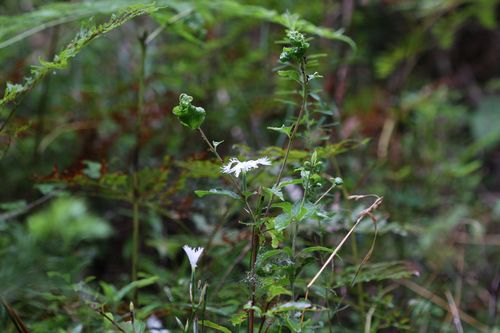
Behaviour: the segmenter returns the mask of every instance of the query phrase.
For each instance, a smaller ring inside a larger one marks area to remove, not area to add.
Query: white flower
[[[250,160],[242,162],[235,158],[231,158],[228,164],[222,167],[222,172],[229,174],[233,173],[237,177],[239,177],[240,173],[245,173],[250,170],[258,168],[259,165],[271,165],[271,161],[268,157],[264,157],[256,160]]]
[[[166,329],[164,329],[162,324],[160,320],[154,315],[153,315],[149,317],[146,322],[146,325],[150,333],[170,333],[170,331]]]
[[[187,255],[191,265],[193,271],[197,267],[197,263],[204,249],[205,248],[200,247],[196,248],[192,248],[187,245],[184,245],[183,248]]]

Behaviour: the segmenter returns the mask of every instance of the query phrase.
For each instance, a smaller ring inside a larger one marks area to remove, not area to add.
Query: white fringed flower
[[[204,249],[205,248],[200,247],[196,248],[192,248],[187,245],[184,245],[183,248],[187,255],[191,265],[193,272],[197,266],[197,263]]]
[[[271,165],[271,161],[268,157],[264,157],[256,160],[250,160],[241,162],[236,158],[231,158],[228,164],[222,167],[222,173],[233,174],[237,177],[239,177],[240,173],[245,173],[250,170],[258,168],[259,165]]]

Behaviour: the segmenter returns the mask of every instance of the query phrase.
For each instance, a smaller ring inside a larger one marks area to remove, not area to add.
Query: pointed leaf
[[[227,333],[231,333],[232,332],[228,329],[215,323],[208,320],[199,321],[201,322],[199,323],[203,326],[211,328],[221,332]]]
[[[236,193],[232,191],[228,190],[220,189],[212,189],[208,190],[195,190],[195,194],[199,197],[203,197],[209,195],[219,195],[226,196],[230,197],[234,199],[240,199],[240,196]]]

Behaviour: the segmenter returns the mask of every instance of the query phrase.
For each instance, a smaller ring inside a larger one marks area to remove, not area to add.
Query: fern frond
[[[54,56],[53,61],[48,61],[40,60],[40,65],[32,67],[30,75],[24,78],[23,84],[15,84],[7,83],[3,98],[0,101],[0,107],[14,101],[22,95],[35,87],[38,82],[43,79],[46,75],[52,71],[63,69],[67,67],[70,60],[75,57],[84,47],[97,38],[114,29],[119,27],[128,21],[138,16],[151,13],[157,10],[157,6],[149,4],[150,5],[137,5],[131,6],[117,15],[113,15],[109,21],[99,25],[94,25],[88,28],[82,29],[77,35],[61,52]]]

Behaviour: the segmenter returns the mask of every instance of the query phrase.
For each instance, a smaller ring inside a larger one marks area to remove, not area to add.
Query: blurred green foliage
[[[296,284],[302,288],[316,272],[366,205],[345,199],[349,194],[372,193],[385,197],[382,209],[377,215],[377,241],[369,261],[358,271],[362,257],[370,250],[374,234],[372,220],[363,221],[333,267],[311,294],[325,301],[315,309],[318,320],[313,331],[372,332],[455,332],[446,291],[453,293],[465,333],[500,330],[499,289],[500,125],[499,0],[308,1],[174,1],[110,0],[73,2],[4,0],[0,5],[0,86],[6,93],[0,103],[0,183],[0,296],[20,315],[32,332],[114,332],[118,329],[103,314],[131,330],[128,304],[137,288],[141,291],[135,314],[138,333],[153,313],[171,332],[178,330],[178,319],[188,314],[189,265],[181,250],[183,244],[204,246],[207,250],[199,266],[199,276],[208,283],[207,327],[244,331],[248,310],[244,308],[253,276],[243,278],[249,265],[248,255],[241,257],[249,237],[241,222],[248,222],[234,199],[238,194],[226,191],[229,182],[219,179],[220,165],[208,155],[202,141],[177,121],[172,113],[182,92],[187,92],[206,113],[203,128],[222,156],[251,156],[256,151],[275,160],[282,158],[298,107],[300,76],[279,61],[299,60],[303,53],[295,47],[307,47],[310,95],[298,144],[289,152],[290,172],[297,178],[314,150],[323,164],[315,173],[341,177],[344,185],[327,196],[328,205],[314,214],[298,204],[273,207],[277,219],[267,221],[266,228],[276,228],[266,252],[256,260],[263,299],[288,299],[287,278],[295,264],[300,270]],[[140,281],[129,281],[133,184],[130,174],[134,158],[140,48],[137,38],[149,32],[140,150],[141,240]],[[284,239],[283,232],[298,215],[307,222],[301,225],[299,243],[313,249],[299,254],[297,264],[287,248],[272,248]],[[16,332],[5,306],[0,312],[0,331]],[[284,308],[269,303],[269,317],[306,305],[296,302]],[[274,176],[265,171],[249,175],[249,182],[271,183]],[[292,183],[266,193],[291,199],[294,187]],[[311,39],[283,39],[286,29],[298,29]],[[292,317],[282,324],[291,331],[301,322]],[[423,289],[395,280],[409,280]]]

